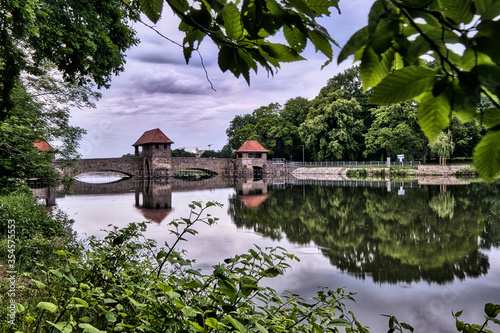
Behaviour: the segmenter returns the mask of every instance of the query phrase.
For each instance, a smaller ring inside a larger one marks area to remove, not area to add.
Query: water
[[[268,284],[278,290],[290,290],[308,298],[313,297],[319,285],[334,288],[341,287],[358,292],[355,303],[347,304],[360,321],[374,332],[386,332],[388,320],[380,314],[396,315],[399,320],[412,324],[418,332],[456,332],[452,311],[464,310],[461,320],[482,324],[484,303],[500,303],[500,187],[477,184],[455,186],[421,185],[417,183],[328,181],[317,182],[290,180],[247,181],[211,179],[200,181],[167,180],[149,183],[130,180],[108,184],[77,184],[74,195],[57,199],[57,205],[75,219],[74,229],[81,235],[102,236],[108,224],[123,226],[130,222],[150,219],[154,221],[147,233],[148,237],[157,239],[160,244],[169,239],[166,223],[175,218],[188,216],[190,201],[217,201],[224,204],[224,209],[214,208],[208,212],[220,218],[216,226],[198,226],[199,234],[183,245],[189,257],[198,259],[196,265],[208,272],[212,266],[233,255],[244,252],[256,244],[262,247],[280,245],[301,258],[283,277],[269,280]],[[500,326],[490,328],[495,332],[500,332]]]

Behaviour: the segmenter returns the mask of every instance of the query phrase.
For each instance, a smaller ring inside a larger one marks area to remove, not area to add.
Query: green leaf
[[[330,9],[332,6],[336,7],[340,15],[340,9],[338,5],[339,0],[306,0],[308,7],[321,16],[321,15],[325,15],[329,16],[331,14]]]
[[[25,307],[21,304],[16,302],[15,305],[15,309],[17,313],[21,313],[25,311]]]
[[[475,0],[476,11],[478,15],[481,15],[483,21],[489,19],[493,19],[500,15],[500,3],[496,0]]]
[[[206,317],[205,323],[207,326],[213,329],[218,330],[219,328],[218,322],[216,318],[208,317],[207,319]]]
[[[186,306],[181,309],[181,310],[184,315],[184,316],[189,317],[195,317],[200,311],[195,309],[195,308],[188,306]]]
[[[262,17],[263,5],[263,0],[243,0],[242,8],[241,10],[242,16],[241,16],[244,27],[248,32],[251,37],[257,39],[260,30],[260,26],[262,23],[263,15]]]
[[[106,333],[106,331],[102,331],[96,328],[90,324],[86,323],[81,323],[77,325],[79,326],[77,327],[84,329],[83,333]]]
[[[369,38],[368,27],[365,26],[350,37],[348,41],[344,46],[339,54],[337,59],[337,63],[339,64],[346,60],[350,55],[352,55],[362,47],[365,46]]]
[[[283,32],[286,39],[288,43],[294,50],[298,52],[302,52],[305,48],[307,44],[307,38],[298,28],[294,27],[290,27],[285,25],[283,28]]]
[[[482,85],[492,93],[496,95],[496,97],[500,97],[500,82],[498,79],[500,76],[500,67],[496,65],[478,65],[472,70],[470,74],[477,73],[477,79],[475,76],[474,78],[479,81]]]
[[[423,92],[432,90],[436,76],[436,72],[425,67],[419,66],[408,66],[387,75],[375,88],[369,102],[369,103],[382,104],[389,104],[402,102],[410,100],[422,94]]]
[[[314,30],[308,30],[308,35],[310,39],[314,45],[316,50],[321,52],[330,59],[334,58],[333,57],[333,53],[332,46],[329,39],[322,33],[318,31]]]
[[[201,326],[197,323],[193,321],[188,321],[191,326],[195,328],[198,332],[202,332],[203,333],[207,331]]]
[[[484,310],[485,314],[489,317],[496,317],[500,312],[500,305],[496,305],[492,303],[486,303],[485,306]]]
[[[56,313],[58,309],[57,305],[54,304],[49,302],[39,302],[37,305],[37,307],[48,311],[52,313]]]
[[[240,12],[238,8],[234,3],[230,2],[231,3],[226,4],[223,11],[224,27],[226,32],[226,36],[230,39],[234,40],[238,40],[242,38],[243,34],[243,24],[241,20]]]
[[[498,31],[500,31],[500,21],[484,20],[477,27],[478,32],[471,41],[476,44],[475,52],[478,51],[488,55],[495,63],[500,64],[500,40],[499,36]]]
[[[474,165],[479,174],[485,181],[490,182],[494,181],[500,171],[500,131],[489,131],[483,138],[476,147],[474,153]]]
[[[390,51],[381,57],[376,54],[371,46],[367,46],[364,50],[360,67],[360,75],[362,79],[363,87],[363,92],[365,92],[368,88],[377,86],[387,75],[389,73],[390,65],[389,56],[390,58]]]
[[[32,280],[36,285],[39,289],[41,289],[47,286],[42,282],[37,280],[32,279]]]
[[[351,324],[347,319],[343,318],[336,318],[338,319],[334,319],[331,321],[329,323],[330,326],[343,326],[350,327],[351,325]]]
[[[422,130],[431,143],[435,141],[439,135],[449,124],[450,118],[449,119],[450,107],[449,102],[445,96],[441,95],[435,97],[430,93],[425,94],[420,101],[417,111],[418,122]]]
[[[246,332],[247,330],[244,325],[243,325],[237,320],[229,315],[224,315],[225,318],[232,324],[235,329],[241,332]]]
[[[500,125],[500,110],[496,108],[491,108],[484,111],[483,110],[482,118],[481,116],[483,126],[484,126],[488,129]]]
[[[85,300],[75,297],[72,298],[72,302],[73,302],[77,304],[82,307],[88,308],[89,306],[89,305]]]
[[[304,0],[287,0],[288,4],[292,6],[305,15],[306,15],[311,18],[313,18],[317,17],[316,13],[312,10],[311,9]]]
[[[54,324],[54,323],[47,321],[47,323],[56,328],[61,332],[64,333],[69,333],[73,331],[73,330],[72,326],[70,322],[59,322]]]
[[[112,323],[116,322],[116,321],[118,317],[118,315],[114,312],[110,311],[108,312],[107,312],[105,316],[106,316],[107,321]]]
[[[453,23],[457,24],[460,23],[464,23],[466,24],[471,22],[474,16],[474,5],[472,0],[459,0],[461,1],[453,0],[440,0],[439,3],[443,13],[445,17],[451,19]]]
[[[306,59],[301,56],[293,49],[287,46],[282,44],[270,43],[262,43],[261,46],[262,50],[266,52],[270,57],[276,61],[281,62],[291,62],[304,60]]]
[[[152,22],[157,23],[161,16],[162,11],[163,7],[163,0],[139,0],[139,3],[142,11]]]

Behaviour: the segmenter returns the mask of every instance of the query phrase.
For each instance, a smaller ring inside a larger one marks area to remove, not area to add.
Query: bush
[[[73,221],[63,212],[57,209],[48,214],[45,207],[37,203],[29,188],[22,187],[18,190],[8,195],[0,196],[0,262],[7,262],[8,232],[9,223],[15,226],[15,234],[10,235],[15,237],[15,246],[16,268],[20,271],[32,271],[36,269],[36,263],[50,263],[54,260],[58,261],[63,258],[54,255],[54,251],[71,247],[71,251],[78,251],[78,245],[76,242],[76,235],[72,228]]]
[[[367,171],[364,169],[349,169],[347,172],[347,176],[350,178],[366,178],[367,176]]]

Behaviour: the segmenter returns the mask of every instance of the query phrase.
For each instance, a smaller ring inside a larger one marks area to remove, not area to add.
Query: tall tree
[[[363,121],[354,117],[361,112],[361,107],[355,99],[345,99],[343,94],[340,90],[330,91],[326,86],[315,99],[311,101],[309,113],[306,119],[299,128],[300,137],[305,144],[306,148],[312,155],[314,159],[318,161],[333,160],[355,160],[360,153],[360,145],[354,138],[356,134],[363,131]]]
[[[247,126],[245,132],[252,132],[254,126],[256,121],[252,114],[246,114],[244,115],[236,115],[230,122],[229,126],[226,130],[226,134],[228,138],[228,144],[231,149],[235,150],[239,148],[247,139],[247,137],[241,134],[240,131]]]
[[[64,168],[71,165],[77,156],[78,143],[85,131],[81,128],[69,125],[69,115],[71,107],[94,107],[93,100],[100,96],[87,88],[57,80],[48,75],[34,77],[25,77],[25,84],[18,80],[12,91],[11,98],[14,106],[0,124],[0,185],[8,187],[23,179],[32,178],[39,178],[54,182],[60,178],[51,165],[55,153],[59,159],[59,168]],[[47,141],[52,143],[54,150],[48,154],[40,151],[33,144],[38,141]]]
[[[415,103],[403,103],[393,105],[376,107],[371,109],[374,120],[365,137],[366,148],[362,155],[370,159],[383,160],[387,157],[395,158],[399,154],[405,154],[405,158],[410,160],[423,158],[426,153],[427,145],[427,141],[424,136],[418,125]]]
[[[69,107],[92,106],[92,100],[99,95],[91,91],[93,87],[108,87],[112,75],[122,71],[125,60],[125,51],[137,43],[134,30],[128,25],[139,13],[137,5],[128,5],[119,0],[49,1],[39,0],[5,0],[0,3],[0,180],[3,186],[28,177],[47,177],[52,181],[55,175],[50,168],[50,158],[42,157],[32,144],[40,139],[56,143],[56,152],[68,161],[76,156],[76,151],[83,129],[69,125]]]
[[[302,140],[301,140],[299,132],[299,127],[307,117],[310,102],[305,97],[296,97],[286,101],[283,108],[279,113],[280,117],[278,125],[279,125],[276,135],[277,147],[275,156],[278,157],[294,160],[302,160],[303,156]]]
[[[471,0],[459,1],[437,0],[376,0],[371,8],[368,20],[368,25],[353,34],[338,56],[338,63],[342,62],[353,54],[356,61],[361,61],[360,69],[364,90],[374,89],[369,102],[380,104],[398,103],[414,99],[419,102],[418,113],[419,124],[431,143],[437,139],[440,133],[450,125],[450,113],[457,116],[464,121],[479,120],[489,131],[475,148],[474,163],[481,176],[490,182],[500,173],[500,83],[500,55],[498,51],[500,22],[496,19],[500,13],[500,2],[492,0]],[[478,110],[482,97],[488,99],[492,107],[483,111]],[[422,59],[424,55],[432,58],[438,66],[430,69]],[[464,53],[458,54],[456,49],[462,49]]]
[[[431,146],[431,150],[437,154],[439,158],[439,165],[446,165],[446,159],[450,157],[453,153],[455,146],[452,137],[451,132],[446,133],[442,132],[434,142]]]

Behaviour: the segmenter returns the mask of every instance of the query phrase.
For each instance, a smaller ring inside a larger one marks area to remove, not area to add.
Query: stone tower
[[[266,149],[256,140],[247,140],[240,148],[235,151],[236,155],[237,153],[236,166],[240,173],[247,175],[247,174],[254,175],[262,175],[266,173],[267,159],[267,153],[270,151]]]
[[[171,151],[171,144],[173,143],[159,128],[147,131],[132,145],[135,147],[135,156],[139,156],[142,157],[143,163],[143,175],[148,178],[155,177],[166,177],[171,176],[171,164],[172,160]]]

